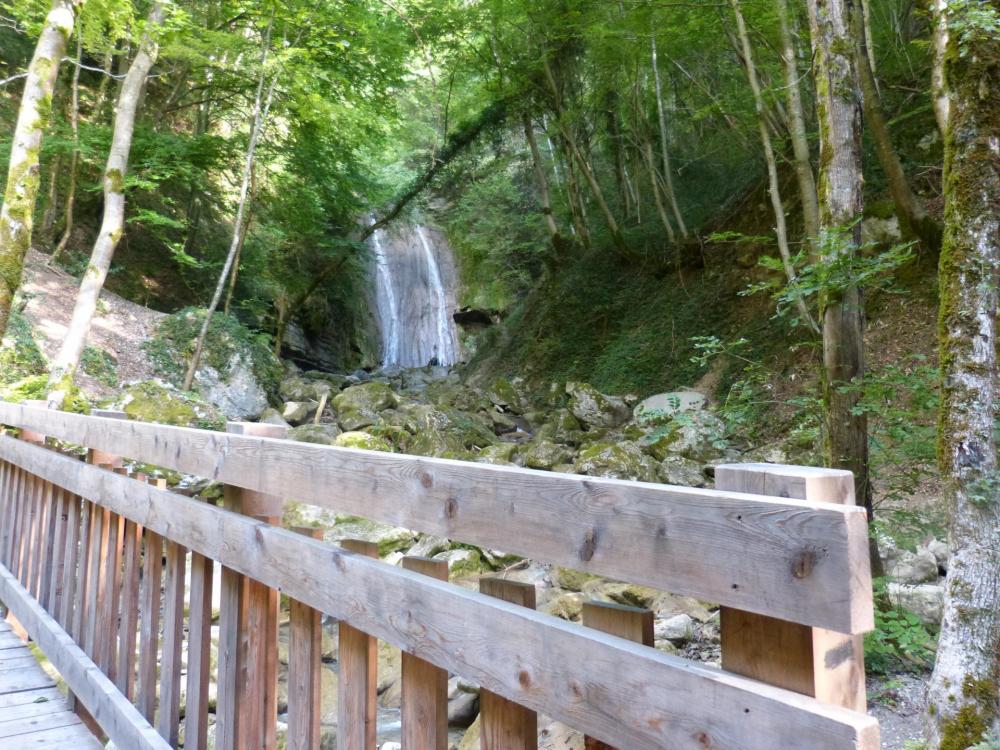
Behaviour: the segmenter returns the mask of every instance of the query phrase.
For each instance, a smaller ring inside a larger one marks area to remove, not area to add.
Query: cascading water
[[[383,331],[383,343],[382,362],[383,366],[397,366],[399,362],[399,313],[388,263],[383,247],[380,235],[381,231],[377,229],[372,235],[374,250],[377,276],[376,299]]]
[[[371,239],[374,258],[375,300],[382,340],[382,367],[387,368],[415,368],[433,364],[448,366],[455,364],[459,358],[459,346],[452,313],[455,306],[454,291],[455,269],[450,250],[438,233],[418,225],[398,227],[386,232],[374,232]]]

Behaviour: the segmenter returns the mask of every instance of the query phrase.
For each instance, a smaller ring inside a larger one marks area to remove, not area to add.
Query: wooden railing
[[[371,750],[375,745],[375,639],[403,650],[402,727],[404,750],[447,748],[446,683],[450,672],[480,685],[483,748],[536,749],[536,714],[543,714],[586,733],[589,747],[757,750],[877,750],[878,723],[865,714],[861,635],[874,626],[865,511],[855,506],[848,472],[760,465],[718,467],[716,491],[655,485],[298,443],[250,434],[256,425],[223,433],[71,414],[0,402],[0,423],[20,430],[20,439],[0,435],[0,598],[63,676],[81,711],[121,748],[207,747],[213,585],[220,585],[215,746],[220,749],[275,748],[278,592],[289,597],[288,749],[319,748],[320,612],[339,620],[339,750]],[[448,583],[443,562],[409,557],[399,567],[380,562],[362,543],[326,544],[312,530],[280,528],[280,497],[722,604],[723,670],[688,661],[653,649],[649,612],[587,604],[581,626],[534,611],[533,588],[485,577],[478,593]],[[188,498],[124,473],[120,457],[224,482],[226,508]],[[70,444],[87,448],[91,464],[52,448]],[[213,560],[225,567],[213,583]]]

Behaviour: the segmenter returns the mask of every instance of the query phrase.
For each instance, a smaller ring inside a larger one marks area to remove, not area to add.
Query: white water
[[[380,236],[380,230],[376,230],[372,235],[377,273],[376,300],[379,310],[379,316],[383,324],[383,343],[382,362],[383,366],[395,366],[399,364],[399,313],[388,263],[382,244]]]
[[[438,354],[439,365],[453,365],[456,360],[453,337],[452,322],[448,309],[445,292],[441,279],[440,272],[436,258],[428,243],[423,226],[417,226],[417,233],[424,250],[432,288],[436,302],[437,332],[437,342],[434,349]]]
[[[418,225],[394,228],[390,231],[373,233],[375,298],[382,341],[382,366],[388,368],[412,368],[435,364],[449,366],[459,361],[459,346],[452,313],[455,302],[453,286],[455,275],[450,250],[437,233]]]

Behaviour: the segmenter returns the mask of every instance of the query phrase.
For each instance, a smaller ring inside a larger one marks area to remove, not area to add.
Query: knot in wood
[[[585,535],[579,554],[581,561],[589,562],[594,556],[598,542],[598,533],[596,529],[590,529]]]
[[[793,559],[792,564],[792,573],[795,578],[802,579],[809,577],[812,573],[815,566],[818,560],[818,556],[815,550],[811,549],[805,549],[798,552]]]

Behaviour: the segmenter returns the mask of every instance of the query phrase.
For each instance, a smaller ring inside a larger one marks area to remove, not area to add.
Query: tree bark
[[[907,239],[920,241],[927,250],[938,251],[940,244],[940,229],[935,221],[928,216],[923,206],[912,190],[892,141],[871,65],[861,15],[854,12],[855,63],[858,69],[863,97],[865,120],[872,137],[880,164],[887,179],[903,235]]]
[[[52,267],[64,251],[70,239],[73,227],[79,156],[79,88],[80,66],[82,62],[82,39],[78,33],[77,38],[76,60],[77,64],[74,68],[71,86],[71,98],[70,121],[72,136],[72,149],[69,172],[69,181],[64,212],[64,225],[62,234],[47,264]]]
[[[928,691],[928,748],[947,750],[970,747],[1000,732],[1000,475],[996,437],[998,365],[997,311],[1000,280],[1000,122],[997,118],[1000,107],[1000,41],[973,30],[971,38],[950,41],[946,61],[950,103],[945,144],[945,224],[939,271],[940,301],[939,334],[942,388],[939,428],[939,457],[951,504],[951,550],[946,587],[944,613],[935,666]],[[964,14],[981,7],[1000,14],[1000,0],[990,0],[980,6],[952,6],[949,13]]]
[[[948,0],[932,0],[933,32],[933,52],[931,78],[931,93],[936,121],[942,138],[946,137],[948,126],[950,102],[945,70],[945,59],[949,42],[948,15]]]
[[[124,229],[125,209],[125,179],[141,91],[158,53],[157,35],[165,15],[164,3],[158,1],[153,4],[148,17],[146,29],[133,63],[129,68],[121,87],[117,103],[111,145],[103,177],[104,209],[101,227],[80,286],[71,320],[59,351],[52,364],[49,377],[50,405],[60,406],[75,376],[97,306],[116,248]]]
[[[5,334],[15,293],[20,286],[24,259],[32,241],[33,219],[39,187],[39,154],[43,133],[48,123],[53,93],[61,59],[74,26],[74,0],[53,0],[28,69],[13,138],[3,204],[0,214],[0,338]]]
[[[261,62],[261,72],[256,94],[253,112],[251,130],[244,165],[242,180],[230,247],[202,326],[195,343],[194,351],[183,381],[183,389],[188,391],[192,387],[212,318],[220,302],[238,251],[241,245],[241,237],[246,217],[248,201],[258,142],[269,112],[278,76],[276,72],[267,85],[267,70],[266,66],[271,40],[271,33],[273,22],[273,16],[266,32]]]
[[[854,252],[860,244],[860,221],[863,206],[862,189],[861,103],[857,73],[854,60],[851,15],[856,11],[852,0],[808,0],[814,52],[820,144],[820,166],[819,177],[821,262],[833,262],[841,254]],[[869,476],[869,452],[866,415],[857,409],[865,367],[863,335],[864,317],[862,292],[854,285],[839,292],[822,292],[820,301],[823,335],[823,385],[826,461],[832,467],[853,471],[857,500],[871,513],[872,509]]]
[[[769,194],[775,219],[775,232],[779,251],[788,281],[792,285],[797,277],[789,246],[784,205],[780,193],[776,159],[765,115],[765,104],[758,77],[752,49],[744,18],[739,0],[730,0],[736,18],[738,34],[745,62],[745,67],[753,96],[756,110],[759,132],[764,152],[768,176]],[[796,301],[798,310],[803,320],[815,333],[819,333],[819,328],[801,296]]]
[[[57,154],[52,157],[49,173],[49,182],[44,213],[39,235],[43,245],[51,246],[58,205],[58,178],[60,171],[61,156]]]
[[[787,0],[776,0],[781,38],[781,53],[785,75],[785,86],[788,105],[790,138],[794,156],[794,161],[802,208],[805,233],[810,246],[814,249],[816,240],[819,234],[819,211],[815,180],[812,168],[799,79],[796,51],[791,29],[791,20]]]
[[[673,184],[672,173],[669,155],[665,109],[663,101],[661,81],[657,55],[656,38],[654,32],[651,36],[652,67],[654,75],[654,81],[661,148],[661,156],[663,164],[663,176],[665,184],[665,191],[681,236],[687,239],[688,231],[676,199],[676,195]]]
[[[529,113],[525,112],[522,117],[522,122],[526,139],[530,150],[535,178],[538,189],[542,212],[550,239],[555,246],[558,242],[559,230],[553,214],[547,178],[534,132],[534,126]]]

